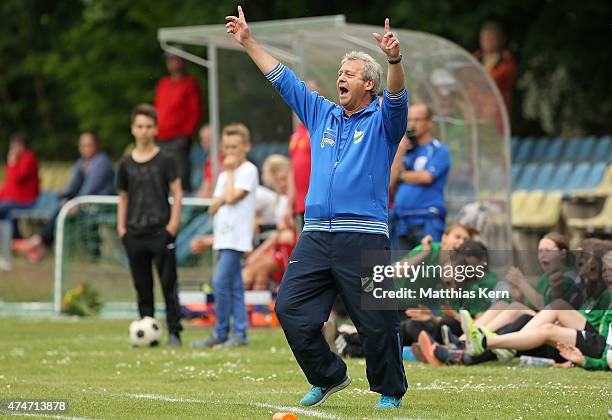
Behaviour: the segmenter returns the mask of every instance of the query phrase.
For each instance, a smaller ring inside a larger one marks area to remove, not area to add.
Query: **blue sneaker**
[[[335,385],[326,388],[315,386],[307,393],[304,396],[300,401],[300,405],[305,406],[318,406],[322,404],[330,395],[343,389],[347,387],[351,382],[351,378],[347,375],[341,382]]]
[[[374,407],[376,409],[389,409],[398,408],[402,406],[402,400],[394,397],[392,396],[381,395],[381,397],[379,401]]]

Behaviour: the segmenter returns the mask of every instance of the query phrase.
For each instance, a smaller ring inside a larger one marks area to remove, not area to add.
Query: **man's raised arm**
[[[390,93],[395,93],[401,91],[404,87],[404,76],[403,67],[401,63],[400,45],[399,40],[395,34],[390,31],[390,26],[389,19],[385,18],[385,33],[381,35],[377,33],[372,33],[375,39],[382,51],[386,54],[388,63],[387,78],[387,88]]]
[[[267,75],[280,63],[272,56],[252,37],[241,6],[238,6],[238,17],[234,16],[226,16],[227,24],[226,23],[227,32],[233,34],[234,38],[245,48],[247,53],[263,74]]]

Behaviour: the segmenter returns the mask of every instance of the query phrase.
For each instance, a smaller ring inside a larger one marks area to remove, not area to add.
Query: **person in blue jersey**
[[[433,137],[431,130],[433,125],[431,108],[424,104],[415,104],[410,107],[408,114],[408,124],[410,128],[408,135],[412,147],[405,153],[398,177],[398,185],[394,199],[394,217],[396,224],[396,232],[398,249],[409,250],[420,244],[423,237],[430,235],[434,242],[438,242],[445,228],[445,222],[446,210],[444,200],[444,191],[451,165],[450,153],[448,147]]]
[[[376,408],[398,408],[408,387],[402,362],[397,310],[368,310],[362,304],[363,293],[372,295],[371,280],[363,275],[361,260],[363,255],[381,255],[372,258],[377,265],[390,264],[390,247],[387,222],[390,168],[399,143],[407,127],[408,94],[405,88],[399,40],[390,30],[389,19],[385,20],[384,34],[372,34],[387,59],[387,84],[381,104],[376,99],[383,68],[367,53],[350,51],[341,61],[336,86],[339,97],[338,105],[313,92],[287,67],[270,55],[252,36],[240,5],[237,16],[227,16],[227,30],[243,46],[250,57],[308,129],[311,136],[312,171],[305,206],[304,229],[293,251],[280,286],[275,309],[288,342],[296,359],[312,387],[300,401],[302,406],[318,406],[333,393],[347,387],[351,382],[346,365],[341,358],[330,350],[321,330],[328,318],[336,296],[340,294],[363,342],[367,366],[366,371],[371,390],[382,395]]]

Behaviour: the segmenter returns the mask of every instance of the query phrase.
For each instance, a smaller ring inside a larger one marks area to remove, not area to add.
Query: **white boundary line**
[[[261,408],[271,408],[276,410],[301,414],[324,419],[328,419],[333,420],[340,419],[342,418],[328,413],[326,413],[307,409],[299,407],[285,406],[260,402],[252,403],[247,402],[243,403],[239,403],[231,401],[228,401],[223,404],[238,405],[249,405]],[[192,399],[178,398],[155,394],[124,394],[130,397],[140,399],[145,399],[163,401],[178,403],[194,403],[209,404],[214,401]]]

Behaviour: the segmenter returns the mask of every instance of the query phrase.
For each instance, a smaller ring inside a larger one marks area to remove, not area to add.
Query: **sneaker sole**
[[[423,354],[429,364],[435,367],[439,367],[443,365],[443,363],[435,357],[434,352],[434,346],[431,341],[429,337],[425,331],[420,331],[418,338],[418,342],[423,352]]]
[[[412,344],[411,347],[413,354],[417,359],[420,362],[426,364],[428,363],[427,360],[423,354],[422,350],[418,342]]]
[[[347,374],[347,377],[340,383],[330,388],[328,392],[323,396],[321,400],[311,406],[311,407],[315,407],[320,405],[324,403],[332,394],[342,390],[343,389],[349,386],[352,381],[352,379]]]
[[[461,312],[460,310],[460,322],[463,333],[467,336],[469,336],[472,322],[473,322],[471,317],[467,311],[462,310]]]
[[[505,363],[509,362],[510,361],[514,358],[515,354],[515,353],[508,349],[491,349],[491,350],[495,355],[500,362]]]
[[[471,336],[471,327],[473,323],[473,320],[467,311],[463,310],[460,313],[460,321],[461,327],[466,338],[465,343],[465,349],[469,356],[474,356],[478,353],[475,346]]]
[[[443,325],[441,328],[441,331],[442,341],[445,346],[448,347],[452,344],[449,337],[450,330],[448,326],[447,325]]]

